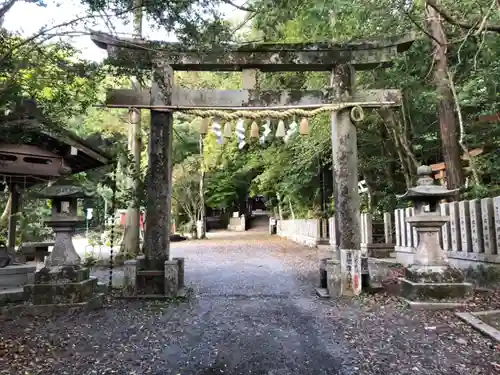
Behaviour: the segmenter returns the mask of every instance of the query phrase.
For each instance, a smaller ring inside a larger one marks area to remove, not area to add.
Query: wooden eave
[[[0,143],[4,145],[23,145],[34,146],[43,151],[57,155],[64,159],[64,164],[71,168],[71,173],[74,174],[85,171],[104,166],[110,162],[112,158],[104,152],[94,147],[67,130],[56,124],[43,119],[39,119],[37,114],[29,114],[22,112],[15,112],[11,115],[0,118]],[[36,176],[36,174],[9,174],[10,180],[26,185],[31,185],[51,179],[49,176]],[[30,177],[27,181],[26,177]]]

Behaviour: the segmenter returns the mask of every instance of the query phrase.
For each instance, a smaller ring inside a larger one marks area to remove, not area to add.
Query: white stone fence
[[[321,219],[296,219],[294,220],[277,220],[277,235],[307,246],[315,247],[321,240],[321,232],[320,227],[321,223]]]
[[[368,213],[361,213],[360,216],[361,245],[368,245],[373,244],[373,226],[372,215]],[[393,234],[392,219],[390,213],[384,213],[384,244],[393,244]],[[336,221],[334,217],[330,217],[328,220],[329,231],[328,229],[329,237],[329,243],[334,249],[338,249],[338,241],[336,237]]]
[[[480,263],[500,264],[500,197],[480,199],[440,204],[440,213],[450,217],[450,222],[444,225],[441,230],[441,245],[448,255],[451,264],[463,268]],[[395,209],[396,239],[395,249],[398,261],[407,264],[411,263],[417,242],[416,232],[405,222],[406,218],[414,215],[414,208]]]
[[[336,250],[338,246],[338,242],[336,236],[336,226],[335,217],[327,219],[307,219],[285,220],[277,220],[277,235],[308,246],[315,246],[321,243],[329,244]],[[364,213],[360,215],[361,229],[361,245],[372,244],[372,220],[370,214]],[[391,215],[387,213],[384,217],[384,224],[386,243],[392,243],[392,236]]]
[[[446,252],[452,265],[463,268],[480,264],[500,264],[500,195],[499,197],[447,203],[440,204],[440,213],[450,217],[450,222],[443,226],[441,232],[441,245]],[[325,229],[326,224],[324,219],[284,220],[278,220],[277,227],[277,234],[296,242],[310,246],[315,246],[324,241],[332,246],[335,250],[339,247],[336,235],[336,223],[334,217],[328,219],[328,230]],[[414,215],[414,208],[395,209],[394,214],[384,212],[384,244],[395,244],[394,249],[397,261],[406,265],[411,264],[417,243],[416,231],[406,222],[406,218]],[[363,213],[360,215],[361,237],[361,245],[371,244],[373,240],[373,226],[371,214]]]

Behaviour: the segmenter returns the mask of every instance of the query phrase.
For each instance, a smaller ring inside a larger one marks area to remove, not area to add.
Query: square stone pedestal
[[[465,282],[465,276],[461,270],[450,266],[420,266],[414,265],[405,269],[405,278],[400,278],[401,286],[401,297],[413,308],[453,308],[463,305],[473,292],[473,284]]]
[[[175,258],[166,261],[158,260],[147,260],[143,255],[135,260],[125,261],[125,276],[124,274],[125,283],[123,293],[123,297],[130,298],[146,298],[157,299],[179,297],[185,297],[184,280],[184,258]]]
[[[361,250],[340,250],[340,260],[329,258],[322,259],[320,263],[320,286],[316,290],[318,295],[323,298],[334,297],[338,297],[343,295],[350,296],[358,295],[361,293],[362,281]]]
[[[394,273],[393,269],[398,266],[397,260],[374,258],[367,258],[368,267],[368,271],[369,277],[368,283],[369,287],[372,291],[380,290],[384,288],[383,282],[387,280],[392,278]]]

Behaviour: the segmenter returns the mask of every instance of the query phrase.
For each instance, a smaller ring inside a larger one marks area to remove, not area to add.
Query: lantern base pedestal
[[[472,296],[473,290],[473,284],[465,282],[465,276],[461,270],[447,265],[441,266],[431,266],[413,265],[405,269],[405,278],[400,278],[401,290],[400,295],[411,307],[426,308],[452,308],[460,306]]]
[[[78,266],[69,266],[45,267],[35,272],[34,279],[34,283],[24,285],[23,291],[24,297],[24,303],[19,305],[13,305],[4,307],[0,313],[9,316],[34,315],[49,315],[57,311],[90,310],[100,308],[104,301],[104,293],[99,293],[97,279],[89,277],[89,269]]]
[[[89,269],[78,266],[62,266],[60,267],[44,267],[35,273],[35,284],[24,285],[24,291],[28,303],[35,305],[66,304],[74,304],[83,303],[87,301],[97,293],[97,278],[89,278]]]

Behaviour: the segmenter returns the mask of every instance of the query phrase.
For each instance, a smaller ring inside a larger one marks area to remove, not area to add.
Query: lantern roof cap
[[[37,192],[33,192],[31,195],[37,198],[47,199],[62,198],[60,199],[69,198],[87,198],[95,196],[95,192],[86,189],[82,186],[76,185],[56,185],[49,186]]]
[[[417,182],[415,187],[409,188],[407,192],[401,195],[397,195],[397,199],[412,200],[426,198],[442,199],[456,195],[459,189],[447,189],[446,187],[439,185],[435,185],[432,176],[432,167],[425,165],[421,165],[417,170]]]

